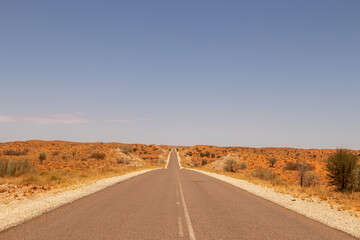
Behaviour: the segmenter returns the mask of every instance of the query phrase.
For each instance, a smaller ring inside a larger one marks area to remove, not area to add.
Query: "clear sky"
[[[325,148],[342,147],[360,149],[360,0],[260,1],[256,0],[240,1],[164,1],[95,1],[1,0],[0,5],[0,141],[39,139],[50,140],[92,141],[182,145],[208,144],[222,146]]]

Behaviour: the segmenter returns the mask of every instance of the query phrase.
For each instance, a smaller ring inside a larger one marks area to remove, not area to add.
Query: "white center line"
[[[178,174],[176,174],[179,186],[181,198],[182,200],[182,204],[184,211],[185,218],[187,225],[189,233],[189,236],[191,240],[195,240],[196,239],[195,236],[191,221],[186,204],[184,197],[180,180]]]
[[[178,218],[178,223],[179,233],[179,237],[183,238],[181,237],[183,237],[183,233],[182,222],[180,215]]]

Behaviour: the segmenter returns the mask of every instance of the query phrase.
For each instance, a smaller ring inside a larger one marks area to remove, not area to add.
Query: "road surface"
[[[168,169],[155,170],[120,183],[96,193],[75,201],[23,224],[0,233],[0,239],[49,239],[53,240],[60,239],[156,239],[204,239],[208,240],[213,239],[300,239],[304,240],[315,239],[323,240],[340,239],[357,239],[347,234],[317,222],[221,181],[199,173],[179,168],[177,155],[173,150],[171,154]]]

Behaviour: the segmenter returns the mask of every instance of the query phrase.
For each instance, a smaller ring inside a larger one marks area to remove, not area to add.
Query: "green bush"
[[[0,160],[0,177],[13,176],[18,176],[23,174],[30,173],[34,171],[34,167],[33,163],[26,159],[24,160],[15,160],[11,161],[5,160]]]
[[[330,184],[336,186],[339,191],[343,191],[347,190],[350,191],[354,189],[357,180],[356,173],[356,166],[359,157],[345,149],[338,149],[334,154],[330,155],[327,161],[326,168],[328,172],[327,176],[328,176],[330,180]]]
[[[202,159],[201,165],[203,166],[207,164],[207,160],[206,159]]]

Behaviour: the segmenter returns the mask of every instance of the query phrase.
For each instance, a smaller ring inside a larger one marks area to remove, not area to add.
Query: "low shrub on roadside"
[[[235,160],[231,159],[228,159],[225,163],[223,167],[224,171],[231,172],[237,172],[235,171],[246,169],[246,164],[245,162],[239,163],[238,164]]]
[[[256,170],[252,172],[251,171],[251,176],[264,180],[271,180],[276,178],[277,176],[278,175],[274,172],[268,169],[260,168]]]
[[[10,161],[6,160],[0,160],[0,177],[19,176],[28,173],[34,172],[34,166],[32,162],[26,159],[24,160],[14,160]]]
[[[268,169],[260,168],[250,173],[251,176],[262,180],[271,181],[269,182],[273,185],[279,185],[283,184],[283,179],[276,173]]]
[[[304,175],[303,182],[303,186],[306,187],[315,186],[320,184],[320,179],[319,175],[315,172],[306,172]]]

